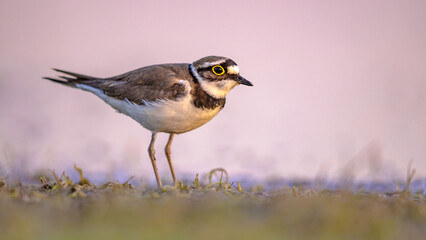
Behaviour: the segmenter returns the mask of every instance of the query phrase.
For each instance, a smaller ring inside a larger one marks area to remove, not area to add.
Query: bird
[[[239,67],[232,59],[221,56],[207,56],[190,63],[171,63],[146,66],[120,75],[104,78],[94,77],[54,68],[52,69],[62,75],[55,77],[42,77],[46,79],[67,86],[90,92],[94,94],[117,111],[130,117],[151,132],[151,139],[148,149],[148,154],[151,161],[158,188],[163,185],[157,168],[154,145],[158,133],[170,134],[165,148],[165,152],[175,185],[177,181],[171,158],[171,146],[174,136],[193,130],[203,125],[212,119],[224,108],[228,92],[238,85],[254,86],[251,82],[240,75]]]

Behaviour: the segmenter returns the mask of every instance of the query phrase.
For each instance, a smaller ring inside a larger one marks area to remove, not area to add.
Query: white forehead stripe
[[[235,65],[233,66],[228,66],[227,69],[227,73],[230,74],[239,74],[239,67]]]

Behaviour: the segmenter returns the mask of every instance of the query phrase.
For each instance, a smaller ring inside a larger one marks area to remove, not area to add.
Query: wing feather
[[[184,96],[189,93],[185,86],[181,80],[193,79],[188,70],[189,64],[165,64],[163,65],[156,65],[145,67],[116,76],[108,78],[98,78],[57,69],[53,70],[69,75],[56,78],[52,78],[46,77],[46,79],[69,86],[74,87],[78,84],[83,84],[100,89],[107,95],[114,98],[122,100],[126,100],[139,104],[144,104],[144,101],[155,101],[161,99],[176,99]]]

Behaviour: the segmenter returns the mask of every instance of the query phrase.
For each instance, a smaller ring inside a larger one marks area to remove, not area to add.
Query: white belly
[[[120,100],[107,96],[100,90],[86,85],[78,84],[81,89],[92,92],[102,99],[118,111],[129,116],[135,120],[148,130],[157,132],[176,133],[183,133],[192,130],[201,126],[213,118],[221,110],[220,106],[214,109],[204,109],[196,108],[192,103],[192,96],[189,94],[184,98],[179,99],[179,101],[165,100],[160,100],[153,102],[145,102],[144,105],[140,105],[124,100]]]

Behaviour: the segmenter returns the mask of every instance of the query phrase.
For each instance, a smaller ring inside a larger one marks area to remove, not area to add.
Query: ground
[[[424,193],[415,193],[405,190],[389,193],[381,193],[358,191],[309,189],[302,186],[284,186],[273,190],[263,191],[258,187],[244,189],[237,181],[231,184],[225,183],[224,179],[211,183],[200,183],[197,177],[189,184],[180,184],[158,188],[143,186],[134,187],[129,181],[123,183],[111,182],[96,186],[83,177],[81,169],[75,168],[82,174],[79,183],[74,183],[64,174],[60,177],[53,173],[52,181],[41,177],[41,183],[34,185],[11,184],[4,180],[0,180],[0,239],[140,239],[328,239],[423,239],[426,234],[426,209]]]

